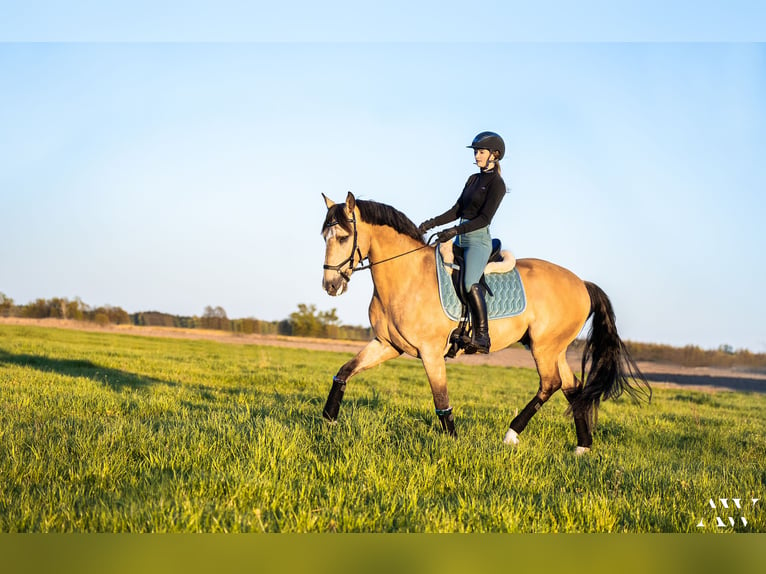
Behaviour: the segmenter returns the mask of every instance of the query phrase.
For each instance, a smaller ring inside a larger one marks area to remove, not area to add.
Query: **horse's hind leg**
[[[577,446],[575,449],[575,454],[583,454],[589,451],[592,445],[592,433],[588,412],[577,411],[572,407],[582,391],[582,383],[572,372],[566,360],[566,351],[559,356],[559,370],[562,380],[562,391],[570,405],[573,415],[577,439]]]
[[[533,398],[511,422],[509,428],[504,437],[505,444],[519,445],[519,436],[532,418],[553,393],[562,386],[562,382],[558,367],[557,358],[558,351],[542,348],[533,347],[532,351],[540,378],[540,384],[537,392]]]
[[[388,360],[399,356],[402,352],[388,344],[383,342],[376,338],[369,343],[350,361],[344,364],[333,379],[333,383],[323,411],[324,418],[330,421],[336,421],[347,382],[350,378],[360,372],[378,365]]]

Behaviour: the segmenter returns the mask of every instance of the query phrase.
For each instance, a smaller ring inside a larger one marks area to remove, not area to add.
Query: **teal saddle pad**
[[[485,297],[489,319],[497,319],[510,317],[521,314],[526,309],[526,298],[524,288],[518,271],[515,267],[510,272],[502,273],[494,273],[485,275],[486,282],[494,295],[487,293]],[[463,307],[455,291],[451,276],[446,269],[440,252],[437,245],[436,252],[436,264],[440,298],[444,311],[449,318],[456,321],[461,321]]]

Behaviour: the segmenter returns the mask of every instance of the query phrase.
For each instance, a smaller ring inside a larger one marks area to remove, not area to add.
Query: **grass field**
[[[555,395],[529,425],[517,450],[504,446],[501,439],[516,409],[521,410],[537,389],[534,370],[449,364],[450,393],[460,436],[455,440],[441,434],[423,369],[418,361],[395,360],[350,381],[338,424],[324,423],[321,412],[333,375],[350,354],[28,327],[0,326],[0,532],[731,532],[766,532],[765,500],[766,488],[766,394],[712,393],[656,388],[651,406],[621,401],[603,403],[591,455],[574,457],[574,430],[562,394]],[[728,498],[728,511],[718,499]]]

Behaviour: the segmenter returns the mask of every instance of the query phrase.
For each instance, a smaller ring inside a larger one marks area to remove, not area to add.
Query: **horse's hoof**
[[[520,441],[519,436],[513,429],[509,429],[505,434],[503,441],[506,444],[514,446],[518,446]]]
[[[590,452],[590,447],[587,447],[577,446],[574,451],[575,456],[581,456],[585,454]]]

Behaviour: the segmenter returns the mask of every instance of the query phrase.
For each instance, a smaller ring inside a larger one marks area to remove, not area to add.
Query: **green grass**
[[[624,400],[602,404],[592,454],[574,457],[575,436],[563,396],[558,392],[530,423],[517,450],[502,445],[502,437],[516,409],[522,409],[538,388],[534,370],[449,365],[450,394],[460,437],[455,440],[440,433],[424,371],[418,361],[396,360],[351,379],[337,424],[326,424],[320,416],[333,376],[350,354],[0,325],[0,532],[655,532],[766,531],[765,501],[743,511],[712,510],[710,498],[766,498],[766,394],[710,393],[656,388],[652,405],[638,407]],[[717,528],[715,516],[736,516],[737,527]]]

